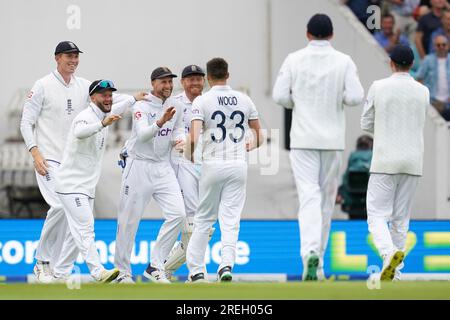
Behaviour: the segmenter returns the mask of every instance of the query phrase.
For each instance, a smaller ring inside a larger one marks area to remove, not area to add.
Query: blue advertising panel
[[[302,268],[299,252],[299,230],[297,221],[242,221],[236,257],[235,273],[246,273],[285,274],[294,279],[300,277]],[[365,221],[333,221],[328,246],[325,257],[325,272],[327,276],[334,275],[367,276],[367,268],[372,265],[381,265],[381,260],[375,249]],[[406,247],[405,273],[450,273],[450,221],[411,221]],[[44,220],[0,220],[0,276],[21,276],[32,273],[35,249]],[[141,222],[136,239],[136,243],[131,259],[133,273],[140,276],[150,260],[151,251],[162,221],[147,220]],[[96,242],[102,262],[108,269],[113,266],[115,244],[116,220],[98,220],[95,224]],[[220,227],[216,225],[216,230],[209,244],[206,255],[208,273],[216,273],[220,260]],[[80,267],[82,273],[88,273],[87,268],[80,258],[77,263]],[[184,265],[176,274],[186,276],[187,270]]]

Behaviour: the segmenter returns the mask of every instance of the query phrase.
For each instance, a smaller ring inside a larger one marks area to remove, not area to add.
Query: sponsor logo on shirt
[[[30,91],[27,96],[28,99],[31,99],[34,93],[33,91]]]
[[[152,119],[156,117],[156,113],[149,113],[150,118],[152,118]]]
[[[199,114],[200,113],[198,109],[193,109],[192,112],[194,114]]]
[[[158,136],[160,136],[164,137],[169,135],[172,131],[172,129],[168,128],[162,128],[164,129],[160,129],[158,132]]]
[[[139,111],[137,111],[137,113],[136,111],[134,115],[135,119],[135,120],[139,120],[142,116],[141,112]]]

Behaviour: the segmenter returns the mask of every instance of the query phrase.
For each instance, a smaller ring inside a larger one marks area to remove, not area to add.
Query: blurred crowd
[[[450,70],[449,47],[450,33],[450,0],[342,0],[343,4],[347,5],[375,38],[379,44],[389,54],[395,45],[400,44],[408,45],[413,49],[415,56],[415,62],[411,72],[414,77],[429,88],[431,103],[446,121],[450,121]],[[368,23],[374,13],[369,7],[376,4],[380,9],[381,17],[379,28],[372,28],[373,23]]]

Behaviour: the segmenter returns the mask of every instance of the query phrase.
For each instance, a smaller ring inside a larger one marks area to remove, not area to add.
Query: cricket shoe
[[[157,283],[168,284],[172,283],[168,280],[166,276],[165,271],[157,269],[149,264],[143,274],[144,276],[145,277],[151,281]]]
[[[317,271],[318,271],[319,260],[319,256],[313,251],[311,251],[305,260],[302,278],[303,281],[317,281],[318,279]]]
[[[324,272],[324,268],[323,267],[319,267],[317,270],[317,277],[318,281],[325,281],[327,280]]]
[[[98,278],[96,278],[97,281],[103,283],[109,283],[116,279],[120,273],[119,270],[116,268],[113,269],[109,270],[103,270]]]
[[[399,250],[395,251],[390,255],[385,256],[384,259],[383,264],[383,268],[381,272],[380,279],[382,281],[391,281],[394,279],[397,267],[403,262],[405,256],[404,252],[403,252]]]
[[[193,275],[189,276],[187,281],[185,282],[188,283],[208,283],[208,282],[205,278],[205,277],[204,273],[200,273]]]
[[[225,266],[218,271],[218,278],[217,276],[218,282],[231,282],[232,280],[232,275],[231,270],[233,269],[229,266]]]
[[[69,277],[65,276],[53,276],[52,283],[55,284],[67,284],[67,282],[69,279]]]
[[[51,271],[49,262],[39,261],[37,261],[34,267],[33,271],[35,276],[38,283],[46,284],[53,283],[53,276],[52,271]]]
[[[114,283],[121,284],[135,284],[135,282],[132,277],[132,276],[125,274],[119,274],[119,276],[115,279]]]

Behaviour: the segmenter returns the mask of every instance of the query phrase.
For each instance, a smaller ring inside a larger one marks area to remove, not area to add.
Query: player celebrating
[[[67,142],[62,161],[55,178],[55,189],[65,212],[70,232],[64,242],[61,254],[54,267],[55,279],[64,279],[69,275],[64,272],[72,266],[77,257],[79,251],[86,262],[94,279],[100,282],[109,282],[115,279],[120,272],[116,269],[106,271],[100,262],[100,258],[95,244],[93,206],[96,185],[100,176],[102,160],[105,148],[109,125],[120,119],[119,114],[132,104],[124,105],[120,109],[115,109],[114,114],[108,115],[111,110],[112,102],[112,92],[116,90],[112,82],[107,80],[96,80],[89,86],[89,93],[92,103],[75,117],[68,135]]]
[[[193,223],[193,219],[198,206],[198,200],[199,184],[201,165],[201,156],[197,151],[194,155],[194,163],[186,159],[182,154],[183,150],[180,143],[171,154],[171,163],[174,170],[182,192],[186,214],[186,222],[182,230],[181,239],[172,250],[165,264],[166,277],[170,279],[171,275],[186,261],[186,248],[189,240],[192,234]],[[183,69],[181,83],[183,87],[184,91],[174,97],[174,102],[179,104],[184,113],[183,120],[186,135],[189,135],[191,125],[192,111],[192,103],[196,97],[200,96],[203,90],[205,80],[204,79],[205,74],[201,67],[194,65],[188,65]]]
[[[327,245],[338,185],[338,176],[341,163],[342,151],[345,147],[345,120],[344,105],[355,106],[359,105],[364,97],[363,89],[357,75],[357,68],[350,57],[334,49],[329,41],[333,36],[333,26],[330,18],[323,14],[315,14],[307,24],[307,36],[309,43],[307,47],[291,54],[284,61],[273,89],[273,99],[279,104],[293,111],[290,148],[290,156],[298,193],[299,203],[298,217],[300,226],[301,254],[303,265],[303,280],[311,280],[324,279],[323,268],[323,257]]]
[[[383,260],[383,268],[381,274],[381,281],[400,280],[400,270],[403,264],[405,244],[409,225],[410,213],[413,199],[419,178],[422,174],[424,146],[423,134],[426,116],[426,110],[429,105],[429,90],[411,77],[409,71],[413,63],[414,57],[412,50],[408,46],[397,45],[393,50],[390,56],[391,60],[390,65],[394,74],[388,78],[376,81],[370,87],[361,120],[361,128],[374,134],[373,156],[371,165],[367,196],[367,211],[369,232],[373,235],[374,242]]]
[[[214,58],[207,63],[207,78],[211,88],[208,92],[196,98],[193,103],[193,114],[190,134],[185,152],[186,157],[192,161],[194,151],[201,131],[203,128],[202,165],[202,172],[199,185],[199,194],[200,202],[194,218],[194,230],[188,245],[186,257],[189,271],[189,282],[205,282],[205,254],[212,226],[219,219],[222,246],[221,251],[222,261],[218,270],[218,281],[232,281],[232,276],[231,272],[235,262],[236,250],[236,245],[238,238],[241,212],[245,202],[246,193],[247,167],[245,156],[245,152],[260,146],[263,140],[260,131],[260,125],[256,108],[250,98],[244,94],[233,90],[226,84],[229,77],[227,62],[221,58]],[[246,144],[245,137],[249,127],[255,131],[256,137],[251,144]]]
[[[79,53],[83,52],[71,41],[63,41],[57,45],[54,53],[57,66],[56,70],[36,82],[30,92],[23,108],[20,129],[26,145],[32,156],[36,172],[37,182],[41,193],[50,208],[47,214],[36,251],[35,257],[37,261],[34,267],[34,273],[38,282],[48,283],[53,280],[52,268],[58,259],[67,231],[67,224],[62,205],[54,189],[54,179],[56,170],[60,165],[67,138],[67,129],[71,126],[73,119],[90,103],[89,92],[90,81],[73,75],[79,63]],[[133,97],[126,95],[115,95],[115,102],[119,103],[129,101],[134,103]],[[135,99],[144,97],[142,93],[135,95]]]
[[[159,232],[156,243],[151,253],[151,262],[143,275],[154,282],[165,283],[170,283],[165,274],[164,263],[175,243],[185,221],[185,213],[183,199],[179,185],[169,161],[169,156],[173,145],[181,144],[184,137],[183,112],[170,98],[173,88],[173,78],[177,76],[167,68],[159,67],[152,72],[151,79],[153,89],[146,100],[135,104],[133,108],[133,122],[132,135],[127,144],[128,159],[122,175],[121,197],[119,206],[115,258],[115,265],[121,272],[116,282],[123,283],[133,283],[130,263],[130,259],[138,226],[144,210],[152,196],[160,206],[163,212],[165,220]]]

